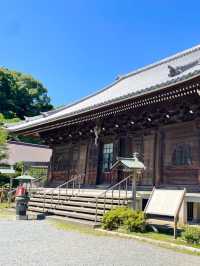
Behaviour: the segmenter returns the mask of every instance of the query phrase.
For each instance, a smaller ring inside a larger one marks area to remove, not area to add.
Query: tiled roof
[[[8,127],[10,131],[24,130],[38,125],[47,124],[45,123],[56,121],[62,118],[73,117],[74,115],[81,114],[88,111],[97,109],[111,104],[112,103],[116,103],[126,99],[138,97],[138,96],[158,90],[165,89],[167,86],[175,84],[179,82],[187,80],[195,76],[200,75],[200,45],[199,45],[179,53],[135,71],[122,76],[111,84],[99,91],[91,95],[76,102],[56,110],[48,112],[36,117],[26,119],[25,122]]]
[[[12,142],[8,142],[7,146],[8,150],[8,159],[5,159],[1,161],[1,164],[5,163],[6,164],[13,165],[18,162],[22,161],[27,162],[41,162],[45,163],[50,161],[51,153],[52,155],[52,150],[50,149],[46,146],[34,144],[32,144],[20,142],[10,141]]]

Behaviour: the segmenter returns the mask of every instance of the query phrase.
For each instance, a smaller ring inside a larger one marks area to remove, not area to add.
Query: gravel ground
[[[178,253],[173,251],[158,247],[145,243],[129,239],[118,238],[103,236],[87,235],[76,232],[71,232],[59,230],[45,221],[0,221],[0,266],[21,265],[27,266],[31,265],[44,266],[77,265],[99,265],[134,266],[156,266],[160,265],[173,266],[179,265],[184,266],[200,266],[200,257]]]

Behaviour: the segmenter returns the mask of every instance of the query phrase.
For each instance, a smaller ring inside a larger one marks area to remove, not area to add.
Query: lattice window
[[[172,159],[172,164],[175,165],[179,166],[184,165],[191,165],[192,163],[192,155],[191,146],[188,144],[177,144],[173,152]]]
[[[47,178],[48,172],[48,167],[42,166],[30,166],[30,167],[27,172],[28,172],[28,174],[36,178],[42,177]]]
[[[103,172],[109,172],[112,164],[113,158],[113,143],[107,143],[109,144],[104,144],[103,147]]]

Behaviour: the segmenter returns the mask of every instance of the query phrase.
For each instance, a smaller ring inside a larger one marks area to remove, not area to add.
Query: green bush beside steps
[[[105,213],[102,220],[102,225],[104,229],[112,230],[116,230],[122,227],[128,231],[131,232],[144,232],[146,227],[146,221],[144,213],[142,211],[134,210],[130,208],[124,207],[119,207],[111,210]]]

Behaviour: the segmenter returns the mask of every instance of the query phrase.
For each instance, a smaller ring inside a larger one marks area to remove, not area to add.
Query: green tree
[[[5,117],[9,118],[13,118],[16,115],[14,111],[15,109],[15,101],[17,89],[16,84],[14,77],[11,72],[6,69],[0,69],[0,113],[2,113]],[[3,119],[2,117],[1,120]]]
[[[0,162],[3,158],[4,160],[7,156],[7,145],[6,147],[7,139],[7,133],[5,129],[3,127],[3,122],[4,118],[2,114],[0,114]]]
[[[28,75],[18,72],[9,70],[4,68],[0,68],[0,112],[7,118],[13,118],[18,117],[23,120],[26,115],[28,117],[38,115],[42,112],[44,112],[52,109],[54,107],[50,103],[50,98],[48,97],[47,90],[40,81],[36,80],[32,76]]]

